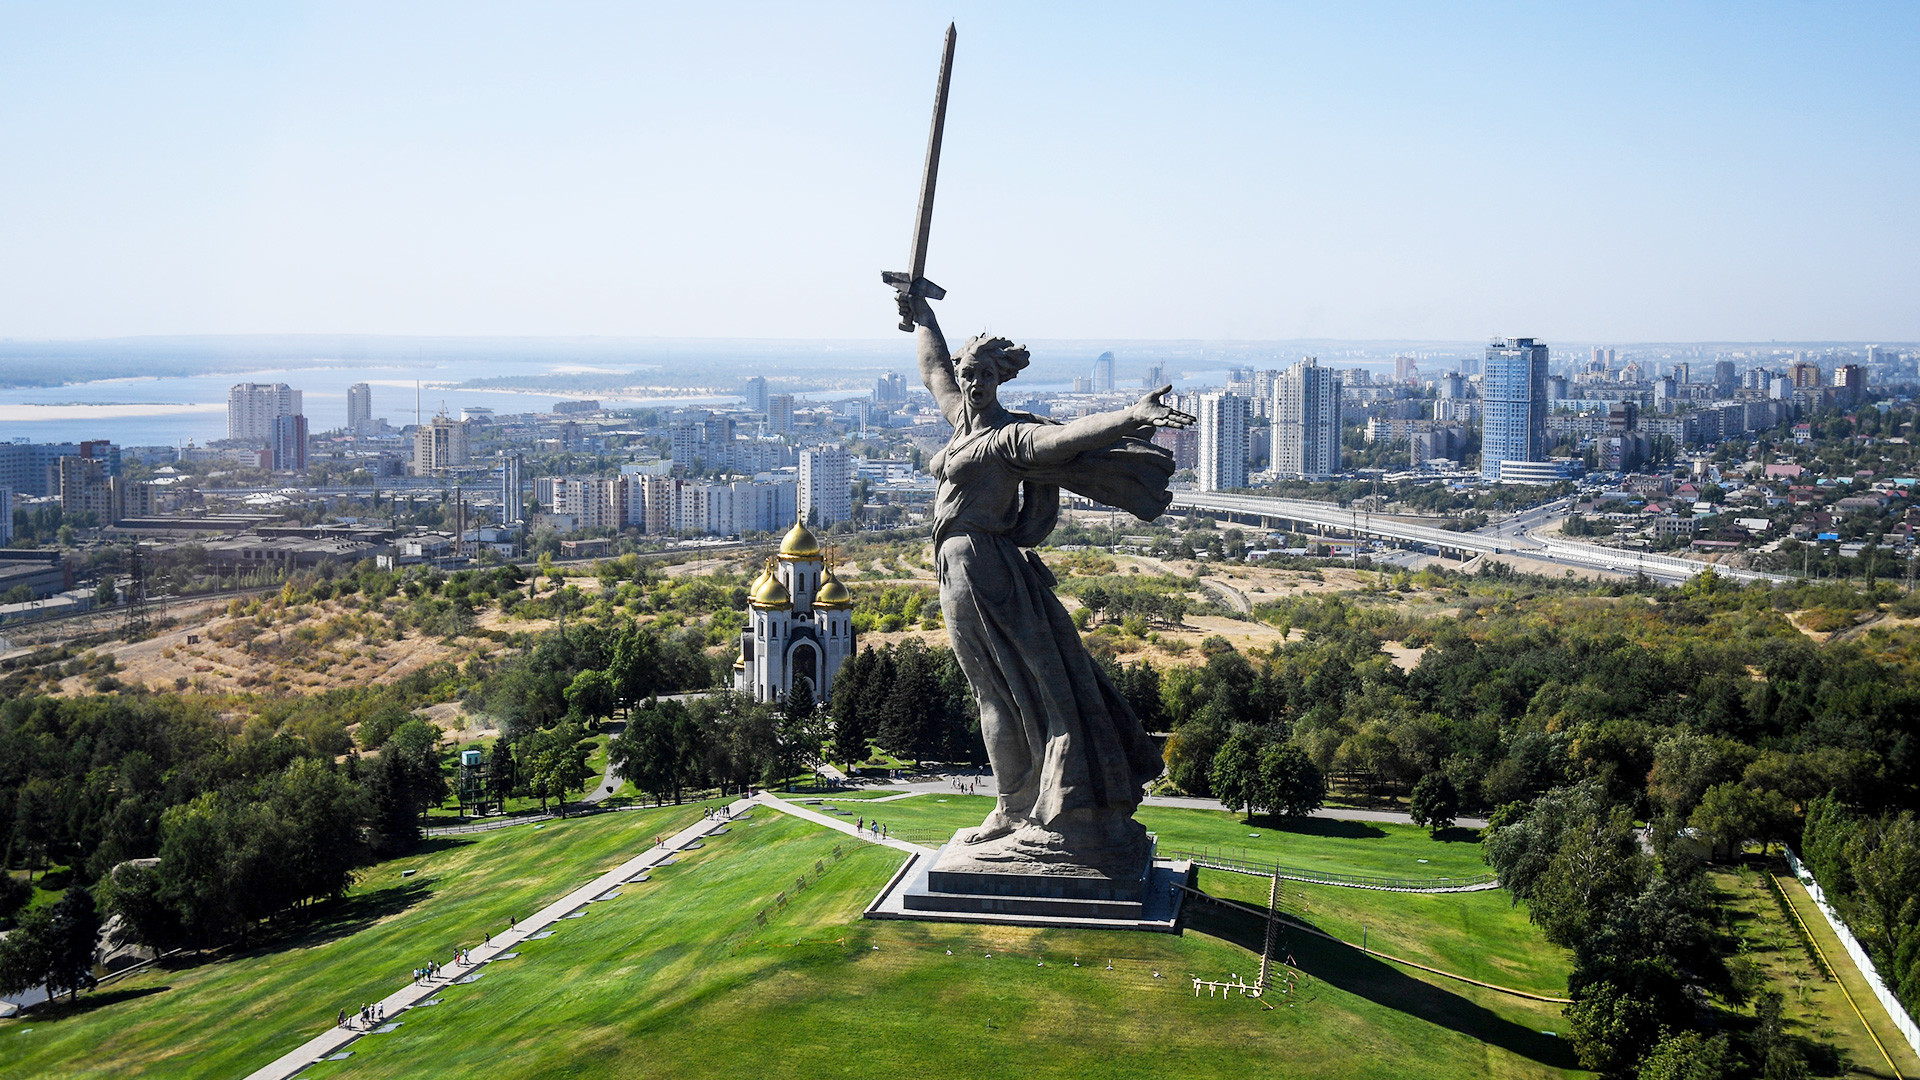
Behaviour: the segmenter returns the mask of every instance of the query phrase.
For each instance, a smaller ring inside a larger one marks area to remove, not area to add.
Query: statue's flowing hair
[[[954,359],[956,368],[962,358],[971,355],[981,362],[990,365],[996,374],[997,381],[1003,383],[1014,379],[1030,362],[1030,352],[1026,347],[1017,345],[1008,338],[979,333],[968,339]]]

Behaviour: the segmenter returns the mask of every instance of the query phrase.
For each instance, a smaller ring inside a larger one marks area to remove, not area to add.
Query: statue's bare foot
[[[1003,809],[996,807],[981,825],[972,829],[962,830],[955,835],[958,842],[964,845],[974,845],[1002,838],[1012,834],[1020,825],[1006,814]]]

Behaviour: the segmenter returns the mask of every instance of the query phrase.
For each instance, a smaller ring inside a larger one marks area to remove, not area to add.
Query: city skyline
[[[904,248],[939,31],[952,14],[961,33],[930,271],[950,289],[946,322],[1034,339],[1475,339],[1502,332],[1553,341],[1920,339],[1910,261],[1920,222],[1909,182],[1918,152],[1909,54],[1920,35],[1920,13],[1907,6],[1598,9],[1220,6],[1171,16],[1136,7],[1080,12],[914,5],[798,12],[763,7],[735,17],[585,4],[546,14],[321,6],[155,16],[14,7],[0,17],[0,84],[19,105],[0,124],[22,167],[0,179],[10,204],[34,209],[9,224],[0,332],[13,338],[267,332],[881,339],[892,322],[878,275]],[[745,274],[765,284],[750,303],[719,282]]]

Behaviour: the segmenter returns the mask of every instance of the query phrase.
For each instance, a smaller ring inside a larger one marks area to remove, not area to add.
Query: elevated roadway
[[[1683,583],[1707,569],[1734,580],[1778,583],[1794,580],[1790,576],[1721,566],[1675,556],[1626,550],[1538,535],[1533,531],[1562,517],[1569,507],[1566,499],[1533,508],[1477,531],[1457,532],[1441,528],[1436,517],[1433,524],[1410,523],[1404,516],[1389,516],[1307,500],[1211,492],[1176,491],[1169,513],[1203,513],[1227,520],[1303,532],[1371,538],[1429,549],[1457,558],[1505,554],[1576,568],[1642,575],[1667,583]]]

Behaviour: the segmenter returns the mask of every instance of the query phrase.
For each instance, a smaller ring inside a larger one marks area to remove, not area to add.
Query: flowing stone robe
[[[1004,411],[990,422],[969,416],[929,467],[938,482],[934,514],[934,545],[942,611],[957,657],[979,703],[983,736],[999,786],[1001,810],[1016,823],[1052,828],[1071,810],[1131,817],[1145,786],[1163,770],[1160,755],[1122,696],[1095,664],[1054,591],[1057,581],[1030,547],[1043,541],[1055,525],[1061,486],[1152,521],[1172,498],[1166,484],[1175,468],[1171,453],[1141,438],[1123,437],[1105,449],[1066,454],[1037,447],[1035,437],[1056,422],[1024,413]]]

